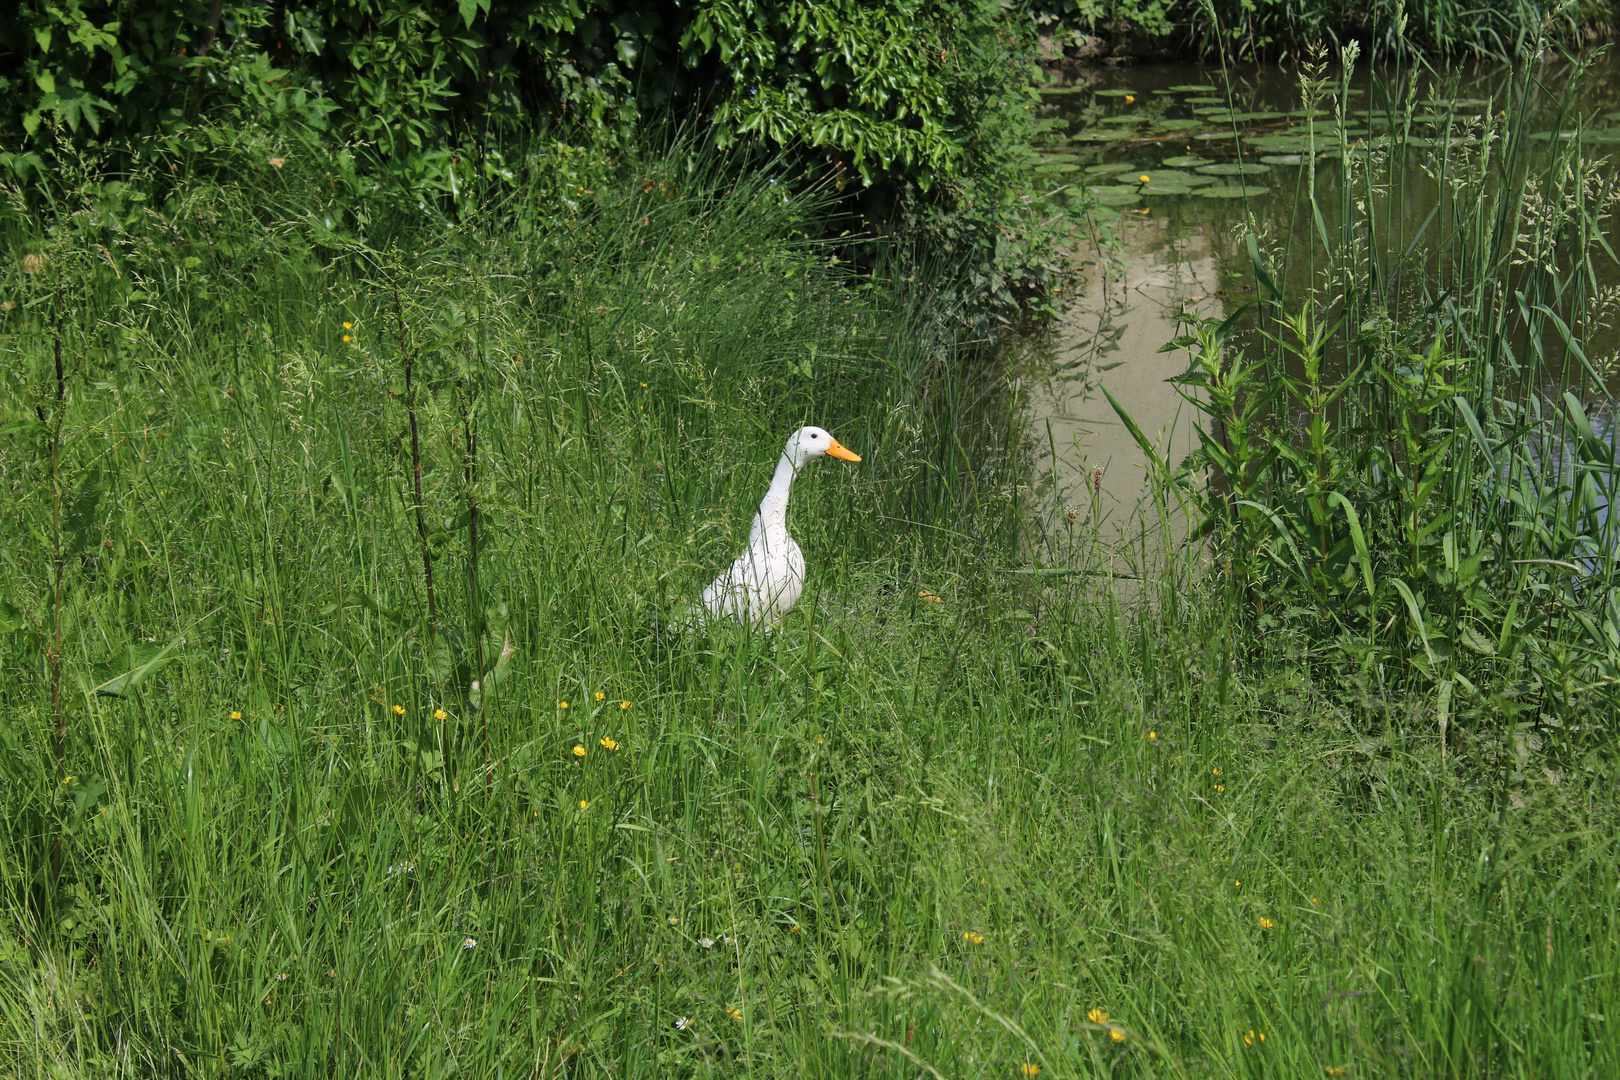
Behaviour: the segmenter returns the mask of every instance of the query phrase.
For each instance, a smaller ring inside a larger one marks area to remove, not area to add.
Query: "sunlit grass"
[[[56,333],[47,319],[10,315],[4,475],[21,532],[5,556],[0,799],[0,1054],[18,1076],[582,1076],[1601,1075],[1617,1066],[1608,1028],[1619,1000],[1610,765],[1514,779],[1511,743],[1486,726],[1445,759],[1420,703],[1392,699],[1372,723],[1296,665],[1255,665],[1183,569],[1161,603],[1124,606],[1090,576],[1026,576],[1012,532],[1023,491],[1013,423],[951,321],[872,280],[848,280],[802,243],[768,185],[708,185],[666,200],[636,177],[548,240],[510,247],[480,225],[415,258],[354,248],[323,261],[282,237],[278,267],[226,264],[212,278],[163,278],[163,248],[121,266],[145,297],[79,298],[63,333],[70,364],[63,525],[54,534],[32,415]],[[795,486],[791,521],[811,569],[807,594],[777,633],[682,629],[685,607],[737,548],[788,430],[814,420],[863,456],[861,467],[818,470]],[[440,617],[428,626],[401,364],[418,353],[425,517]],[[69,744],[58,778],[45,648],[60,611]],[[476,434],[477,592],[469,579],[468,418]],[[67,553],[63,603],[49,589],[53,549]],[[73,237],[39,244],[60,267]]]

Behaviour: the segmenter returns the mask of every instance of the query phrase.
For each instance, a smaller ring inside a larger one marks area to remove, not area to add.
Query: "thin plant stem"
[[[397,326],[397,339],[404,363],[404,376],[411,441],[414,516],[419,540],[428,610],[428,629],[430,645],[436,636],[436,600],[432,570],[432,558],[426,530],[422,478],[422,469],[415,385],[413,375],[415,355],[408,343],[407,327],[397,285],[394,290]]]

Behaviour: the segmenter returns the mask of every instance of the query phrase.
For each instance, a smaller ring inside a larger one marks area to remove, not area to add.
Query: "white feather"
[[[861,461],[822,428],[810,426],[796,431],[787,441],[771,483],[754,518],[746,550],[702,592],[702,605],[711,617],[775,625],[795,605],[803,592],[805,577],[803,552],[788,534],[785,520],[792,481],[809,460],[829,454],[846,460]]]

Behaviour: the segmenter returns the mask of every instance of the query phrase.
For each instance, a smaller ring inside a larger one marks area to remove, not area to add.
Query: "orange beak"
[[[826,452],[827,456],[858,463],[862,460],[860,456],[847,449],[835,439],[831,439],[830,444]]]

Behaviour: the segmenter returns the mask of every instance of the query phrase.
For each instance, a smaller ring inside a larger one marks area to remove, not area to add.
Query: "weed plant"
[[[82,187],[51,217],[14,216],[4,315],[4,607],[0,609],[0,1058],[13,1076],[1262,1076],[1594,1076],[1614,1073],[1620,951],[1608,759],[1551,783],[1482,748],[1469,770],[1438,768],[1439,745],[1396,683],[1375,731],[1300,657],[1234,647],[1224,584],[1165,574],[1155,603],[1131,606],[1083,573],[1029,573],[1020,523],[1025,487],[1016,414],[927,280],[850,279],[798,233],[816,204],[759,173],[736,179],[701,154],[639,160],[540,229],[465,227],[386,249],[342,239],[238,184],[190,179],[160,198]],[[812,570],[805,598],[777,632],[684,626],[686,605],[737,549],[788,430],[821,422],[865,460],[800,479],[792,522]]]

